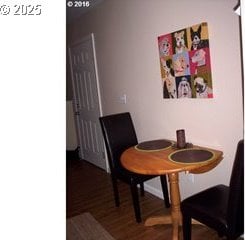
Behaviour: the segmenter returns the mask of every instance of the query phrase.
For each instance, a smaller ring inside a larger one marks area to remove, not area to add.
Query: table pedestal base
[[[144,224],[144,225],[148,227],[149,226],[159,225],[163,225],[172,224],[172,219],[170,215],[165,215],[167,216],[163,215],[165,216],[159,216],[151,217],[147,218]],[[203,225],[203,224],[194,219],[192,219],[192,224]],[[179,225],[182,226],[182,222],[180,222]]]
[[[147,226],[152,226],[162,224],[172,224],[172,220],[170,215],[165,215],[167,216],[161,216],[151,217],[146,220],[144,225]]]
[[[171,215],[161,216],[152,217],[148,218],[145,222],[145,226],[152,226],[162,224],[172,224],[173,228],[172,240],[178,240],[179,238],[179,227],[182,226],[182,216],[180,208],[180,195],[178,179],[178,173],[170,173],[172,174],[168,174],[170,189],[170,194],[172,202],[171,203]],[[193,220],[192,220],[192,224],[202,224],[197,221]]]

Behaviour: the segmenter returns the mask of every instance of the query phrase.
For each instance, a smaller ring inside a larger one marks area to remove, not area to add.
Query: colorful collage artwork
[[[210,54],[208,32],[208,26],[206,22],[201,23],[172,33],[159,36],[158,41],[160,60],[161,75],[163,84],[163,98],[213,98],[213,96]]]

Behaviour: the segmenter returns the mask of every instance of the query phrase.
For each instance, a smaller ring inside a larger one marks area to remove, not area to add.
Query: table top
[[[134,146],[129,148],[125,151],[123,153],[121,157],[121,162],[124,167],[129,170],[136,173],[148,175],[159,175],[179,172],[186,171],[197,174],[197,173],[201,173],[209,171],[213,168],[218,165],[223,158],[223,153],[222,151],[194,145],[192,149],[196,149],[207,150],[212,153],[212,157],[206,161],[199,161],[187,163],[176,162],[170,159],[172,155],[173,157],[173,153],[180,150],[173,147],[166,148],[162,150],[156,151],[142,151],[138,149]],[[174,146],[174,141],[172,141],[172,142]]]

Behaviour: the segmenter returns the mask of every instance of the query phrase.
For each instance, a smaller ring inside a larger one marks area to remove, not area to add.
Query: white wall
[[[182,128],[186,130],[187,141],[194,143],[219,149],[224,152],[224,158],[221,164],[213,170],[205,174],[195,175],[194,183],[190,182],[186,176],[182,174],[180,180],[182,198],[215,184],[220,183],[228,184],[237,142],[243,135],[241,76],[241,57],[239,23],[239,18],[233,11],[233,7],[237,4],[237,0],[156,0],[152,1],[146,0],[106,0],[83,17],[72,27],[68,29],[69,33],[69,42],[77,41],[83,36],[91,32],[95,33],[95,39],[103,108],[104,114],[108,114],[125,111],[130,111],[134,121],[139,141],[161,138],[175,139],[176,130]],[[162,98],[162,86],[160,74],[157,36],[168,33],[206,21],[208,23],[210,44],[214,99],[202,99],[170,100]],[[154,180],[149,183],[149,187],[159,190],[159,181]],[[123,94],[127,94],[127,104],[120,104],[118,98]]]

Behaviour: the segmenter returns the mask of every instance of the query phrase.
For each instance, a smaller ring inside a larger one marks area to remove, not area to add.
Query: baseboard
[[[72,150],[66,150],[66,159],[69,160],[78,160],[79,158],[79,148],[77,147],[76,149]]]
[[[162,191],[155,188],[145,183],[144,182],[144,187],[145,191],[146,191],[161,199],[163,199],[163,195]]]

